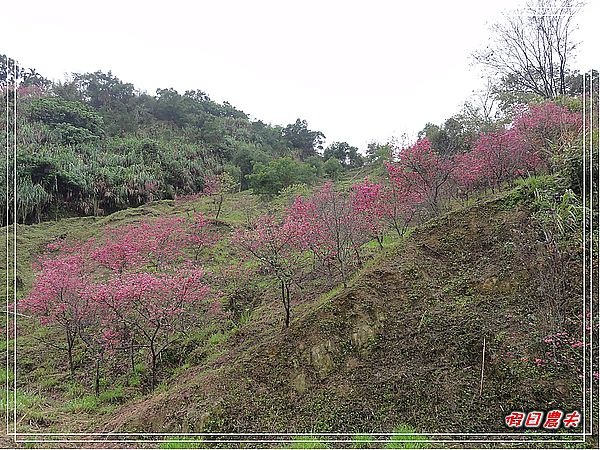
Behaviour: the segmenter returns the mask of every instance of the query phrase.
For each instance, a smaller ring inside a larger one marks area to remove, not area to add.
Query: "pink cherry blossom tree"
[[[21,301],[20,307],[38,318],[42,325],[56,325],[62,329],[65,337],[70,373],[73,377],[75,369],[73,355],[74,346],[80,329],[88,323],[88,318],[93,312],[89,304],[84,298],[83,293],[89,281],[90,266],[83,256],[72,249],[71,253],[61,254],[47,254],[42,257],[36,267],[38,274],[34,280],[30,294]]]
[[[289,224],[278,219],[271,215],[264,215],[259,217],[255,225],[249,229],[237,229],[231,241],[246,254],[255,258],[260,264],[262,269],[269,275],[276,279],[279,283],[282,304],[284,309],[284,324],[286,328],[290,326],[291,300],[291,292],[294,285],[299,286],[304,273],[304,259],[302,254],[303,244]]]
[[[105,243],[98,246],[91,256],[100,265],[114,272],[122,273],[128,270],[136,270],[145,267],[161,270],[180,262],[185,258],[184,250],[186,246],[190,228],[186,220],[180,217],[168,217],[152,220],[147,220],[118,227],[106,228],[105,233]]]
[[[306,199],[299,196],[287,211],[286,225],[296,237],[296,241],[306,248],[311,250],[315,256],[319,260],[327,267],[336,270],[340,276],[344,285],[347,286],[349,272],[353,262],[362,265],[361,250],[362,245],[371,239],[369,232],[369,222],[363,220],[365,216],[354,214],[351,199],[345,193],[334,190],[333,183],[329,182],[322,186],[310,197]]]
[[[139,272],[133,272],[112,278],[97,288],[94,301],[106,308],[113,320],[123,324],[135,334],[135,340],[148,349],[152,376],[151,381],[154,389],[157,378],[157,362],[161,354],[174,343],[179,332],[185,331],[187,323],[185,319],[191,317],[191,311],[206,303],[210,289],[204,281],[204,272],[200,270],[179,271],[172,274]]]
[[[203,192],[206,195],[212,197],[215,210],[215,220],[218,220],[222,209],[222,206],[226,196],[234,192],[238,186],[232,176],[225,172],[223,173],[206,177],[204,182],[205,184]]]
[[[479,174],[493,190],[500,187],[502,183],[507,181],[511,183],[515,178],[536,172],[539,168],[544,167],[538,151],[531,151],[528,147],[523,145],[522,141],[514,129],[509,129],[480,135],[470,156],[471,162]],[[469,168],[465,166],[462,175],[468,177],[465,173]]]
[[[540,104],[533,104],[521,109],[514,118],[511,129],[515,138],[527,153],[536,155],[547,164],[551,162],[552,156],[563,151],[568,146],[578,143],[578,139],[582,126],[582,114],[571,112],[565,107],[550,101]]]
[[[437,215],[441,210],[441,202],[444,196],[448,192],[451,173],[451,163],[448,158],[438,155],[431,147],[429,139],[421,139],[411,146],[401,150],[398,154],[398,162],[386,163],[386,167],[391,180],[400,192],[406,192],[416,204],[418,203],[433,215]]]
[[[383,241],[385,229],[384,212],[386,206],[385,197],[386,199],[384,188],[382,184],[371,182],[367,177],[362,182],[354,184],[351,188],[351,203],[353,212],[360,221],[365,224],[366,231],[370,234],[371,237],[377,241],[380,247],[383,247]]]
[[[215,245],[219,238],[210,221],[201,213],[193,213],[190,221],[188,222],[185,237],[186,245],[190,247],[193,255],[193,261],[197,262],[201,253],[207,249]]]
[[[485,180],[483,170],[483,161],[475,155],[473,151],[454,154],[452,160],[452,167],[451,178],[456,190],[458,197],[468,200],[470,194],[480,188],[484,187]]]
[[[399,237],[403,236],[411,222],[417,213],[422,202],[421,197],[417,192],[411,191],[409,183],[401,178],[394,178],[389,175],[383,184],[382,200],[383,204],[382,211],[383,217],[387,224],[395,230]]]
[[[73,353],[74,345],[78,337],[95,359],[97,392],[101,362],[107,353],[122,349],[129,349],[134,367],[133,350],[135,346],[147,348],[152,372],[152,386],[156,383],[157,359],[172,343],[175,338],[196,322],[190,319],[194,313],[208,310],[209,287],[203,270],[198,267],[198,252],[213,245],[217,238],[209,222],[201,214],[195,214],[190,221],[176,216],[138,222],[120,227],[106,229],[104,237],[83,242],[63,241],[52,243],[47,254],[41,259],[30,295],[21,303],[44,324],[58,325],[63,328],[66,338],[70,369],[74,372]]]

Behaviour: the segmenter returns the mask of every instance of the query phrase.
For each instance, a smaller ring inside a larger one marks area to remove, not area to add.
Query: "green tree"
[[[468,149],[480,130],[481,123],[471,123],[469,127],[466,123],[467,116],[456,115],[446,120],[441,127],[431,123],[427,123],[423,130],[418,133],[418,139],[426,138],[430,141],[433,149],[440,154],[449,155]]]
[[[323,174],[323,169],[324,161],[322,157],[320,156],[315,155],[310,157],[306,159],[306,163],[314,168],[316,172],[315,172],[318,177],[321,177]]]
[[[317,150],[322,150],[325,137],[324,134],[319,131],[313,131],[308,129],[308,125],[306,120],[297,119],[295,123],[287,125],[282,131],[283,137],[289,142],[290,146],[298,150],[300,159],[304,160],[311,156],[314,156],[317,152]]]
[[[392,159],[394,148],[391,143],[382,144],[378,142],[374,141],[368,144],[366,152],[366,160],[371,163],[379,164]]]
[[[270,159],[268,155],[254,145],[250,144],[242,144],[237,149],[232,159],[233,164],[239,168],[239,181],[241,190],[245,190],[250,187],[250,183],[248,177],[251,174],[256,163],[267,163]]]
[[[336,181],[339,175],[343,170],[343,167],[341,163],[338,159],[331,157],[323,164],[323,169],[325,173],[329,178]]]
[[[19,65],[17,61],[3,54],[0,54],[0,87],[13,83],[15,79],[19,81],[20,86],[36,86],[40,88],[45,89],[51,85],[50,81],[38,73],[36,69],[23,67]]]
[[[233,193],[237,190],[238,186],[235,179],[227,172],[222,173],[208,178],[205,182],[205,192],[213,198],[213,204],[215,211],[215,220],[218,220],[222,207],[224,201],[226,196]]]
[[[63,142],[70,145],[97,139],[101,137],[103,133],[103,120],[101,116],[88,106],[80,102],[74,101],[70,101],[57,97],[46,97],[32,100],[28,106],[27,111],[27,116],[32,120],[42,122],[54,130],[60,135]]]
[[[346,142],[332,142],[324,151],[323,157],[326,160],[333,158],[337,159],[345,167],[359,167],[364,164],[364,160],[362,156],[358,151],[358,148],[350,145]]]
[[[282,189],[295,184],[305,184],[310,185],[316,181],[316,171],[314,167],[296,160],[290,157],[285,157],[270,161],[268,164],[260,163],[256,163],[252,174],[248,176],[249,183],[255,193],[263,195],[277,195]]]
[[[146,97],[140,97],[131,83],[125,83],[115,76],[111,72],[105,73],[101,71],[90,73],[74,73],[69,81],[55,86],[53,92],[67,100],[74,100],[84,102],[100,113],[104,120],[106,132],[110,135],[120,134],[137,130],[141,114],[142,104]]]
[[[348,160],[347,158],[348,163],[348,167],[353,168],[363,167],[364,163],[365,159],[364,159],[363,155],[361,155],[356,147],[350,147],[349,151],[348,152]]]

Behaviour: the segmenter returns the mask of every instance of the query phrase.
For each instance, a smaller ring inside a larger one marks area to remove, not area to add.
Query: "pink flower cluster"
[[[430,140],[422,139],[412,146],[398,151],[397,162],[385,164],[392,183],[415,208],[425,208],[434,214],[439,211],[440,198],[449,194],[465,194],[476,189],[487,187],[495,188],[505,182],[549,167],[552,156],[563,149],[565,144],[574,142],[581,129],[581,119],[578,114],[569,112],[566,108],[551,102],[536,105],[530,105],[518,112],[510,126],[496,132],[482,133],[475,143],[471,151],[456,154],[450,157],[439,155],[432,150]]]
[[[20,302],[20,307],[34,315],[45,325],[58,325],[63,329],[70,344],[78,337],[99,355],[111,349],[136,345],[149,349],[154,366],[157,356],[170,342],[171,338],[203,304],[208,310],[209,287],[206,281],[206,273],[197,263],[198,252],[214,244],[216,236],[207,220],[199,213],[188,219],[174,217],[145,221],[115,228],[107,228],[102,239],[92,239],[82,242],[59,241],[49,244],[47,252],[35,266],[37,272],[30,294]]]

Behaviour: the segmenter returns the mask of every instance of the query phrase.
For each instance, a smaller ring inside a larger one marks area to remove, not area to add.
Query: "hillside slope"
[[[417,228],[414,233],[376,258],[356,276],[349,288],[297,307],[290,329],[282,331],[279,321],[268,317],[271,309],[265,308],[235,334],[222,356],[207,365],[190,367],[162,391],[122,407],[97,429],[136,431],[217,431],[221,432],[280,431],[311,432],[340,431],[389,431],[402,422],[424,431],[506,431],[503,417],[513,410],[581,409],[581,386],[576,368],[562,364],[545,353],[550,350],[543,337],[558,331],[576,334],[575,315],[581,296],[579,254],[563,267],[565,277],[576,284],[568,286],[570,302],[561,306],[565,319],[560,326],[551,315],[540,277],[544,270],[544,247],[536,242],[537,231],[518,191],[513,191],[494,200],[448,214]],[[480,390],[484,338],[486,343],[483,384]]]
[[[63,238],[67,239],[82,240],[100,236],[106,227],[117,227],[142,220],[167,216],[181,216],[185,217],[195,212],[199,212],[209,215],[213,212],[214,206],[211,199],[202,195],[195,199],[183,201],[165,200],[156,201],[134,208],[130,208],[102,217],[89,216],[65,218],[55,221],[48,221],[30,225],[17,224],[17,284],[18,294],[25,293],[30,289],[34,274],[31,266],[43,252],[48,244]],[[233,226],[244,222],[244,213],[243,208],[255,208],[257,201],[248,191],[225,197],[220,218],[222,223]],[[6,227],[0,227],[0,271],[6,272]],[[4,297],[6,288],[3,282],[0,286],[0,295]],[[13,238],[13,224],[8,229],[10,243]],[[13,268],[11,263],[9,270]],[[12,278],[12,271],[9,278]]]

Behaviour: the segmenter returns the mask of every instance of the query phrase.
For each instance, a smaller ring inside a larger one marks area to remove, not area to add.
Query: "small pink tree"
[[[514,134],[514,138],[527,154],[538,155],[538,158],[548,164],[552,156],[563,151],[566,146],[572,145],[576,142],[582,127],[582,119],[580,114],[570,112],[565,106],[560,106],[553,102],[547,102],[540,104],[533,104],[523,109],[518,113],[513,121],[511,130]]]
[[[169,347],[174,337],[194,321],[186,321],[208,297],[208,284],[203,280],[204,272],[196,267],[199,251],[214,244],[216,237],[208,221],[201,214],[195,214],[191,221],[182,218],[170,217],[130,224],[123,227],[106,229],[105,238],[81,243],[58,242],[49,245],[51,252],[42,258],[30,295],[21,303],[45,324],[59,324],[65,331],[70,369],[74,373],[73,348],[78,336],[96,360],[96,392],[98,388],[100,362],[109,351],[129,348],[133,367],[134,363],[133,349],[137,343],[148,349],[152,375],[152,384],[155,385],[157,359],[165,349]]]
[[[63,329],[65,338],[70,372],[72,377],[75,371],[73,356],[74,345],[80,329],[85,326],[94,311],[83,297],[83,293],[89,281],[89,264],[81,254],[75,252],[61,255],[47,254],[42,257],[37,267],[38,272],[29,295],[21,301],[20,307],[39,318],[41,325],[56,325]]]
[[[114,323],[112,313],[101,303],[96,301],[96,292],[99,286],[90,280],[82,290],[81,295],[81,299],[86,305],[86,314],[81,320],[78,329],[78,335],[88,351],[92,356],[94,360],[94,389],[97,397],[100,392],[100,382],[101,364],[105,360],[107,355],[112,355],[121,343],[120,335],[117,331],[118,324]]]
[[[487,183],[493,189],[500,186],[505,181],[511,182],[514,178],[534,172],[543,165],[538,152],[532,151],[522,144],[521,140],[515,130],[510,129],[497,132],[482,134],[477,141],[470,155],[471,160],[479,174]]]
[[[225,172],[217,175],[212,175],[206,178],[203,193],[212,197],[213,199],[213,203],[216,209],[215,216],[215,220],[218,220],[226,194],[227,195],[235,192],[237,185],[232,176]]]
[[[232,243],[249,255],[254,257],[260,264],[264,271],[279,281],[281,298],[284,309],[284,326],[289,328],[291,307],[291,289],[294,284],[298,286],[303,274],[302,241],[298,240],[294,230],[287,224],[269,215],[265,215],[258,218],[256,225],[250,229],[237,229],[232,239]]]
[[[481,174],[486,180],[488,185],[493,189],[513,176],[516,168],[520,163],[514,159],[514,142],[508,139],[506,132],[500,131],[480,135],[472,152],[471,156],[478,162],[481,169]]]
[[[186,258],[184,250],[190,238],[188,234],[196,233],[196,225],[189,226],[185,218],[175,217],[168,217],[147,221],[139,222],[115,228],[106,228],[105,233],[105,243],[97,247],[91,257],[100,265],[114,272],[122,273],[128,270],[136,270],[145,267],[160,270],[170,267]]]
[[[395,230],[399,237],[403,236],[412,220],[415,216],[422,202],[420,195],[415,192],[410,190],[410,186],[404,179],[388,177],[384,185],[382,203],[383,201],[383,217],[387,224]]]
[[[134,333],[138,342],[149,350],[153,389],[156,385],[158,357],[171,346],[178,331],[184,331],[187,325],[185,319],[190,317],[191,311],[199,306],[207,300],[209,288],[203,280],[204,272],[200,270],[180,271],[171,274],[135,272],[111,279],[96,290],[95,302],[101,304],[110,312],[109,316],[111,321],[123,324]]]
[[[483,161],[475,155],[473,151],[454,154],[452,160],[452,171],[451,175],[454,186],[456,187],[458,196],[467,199],[471,193],[483,185],[484,181],[483,165]]]
[[[448,190],[451,173],[451,162],[446,158],[439,155],[431,148],[431,142],[427,139],[421,139],[412,146],[401,150],[398,155],[398,161],[394,163],[386,163],[386,167],[392,182],[400,192],[408,194],[415,203],[419,201],[431,214],[436,215],[440,212],[441,200]]]
[[[343,193],[334,190],[332,182],[328,182],[315,192],[312,197],[305,199],[299,196],[287,211],[286,225],[296,237],[296,241],[313,252],[316,257],[328,268],[334,268],[341,277],[343,283],[346,287],[351,263],[355,261],[360,265],[362,261],[360,251],[362,245],[370,240],[369,233],[369,222],[363,220],[364,216],[354,214],[350,198]]]
[[[366,230],[370,235],[374,239],[378,242],[379,246],[382,247],[385,228],[385,223],[384,219],[385,211],[385,195],[384,188],[381,184],[372,182],[366,177],[362,182],[354,184],[351,188],[351,203],[353,212],[360,221],[365,224]]]
[[[209,220],[201,213],[194,213],[191,218],[191,221],[187,224],[187,228],[185,236],[186,243],[192,250],[194,262],[197,262],[201,253],[205,250],[212,247],[218,240],[218,235],[214,230]]]

